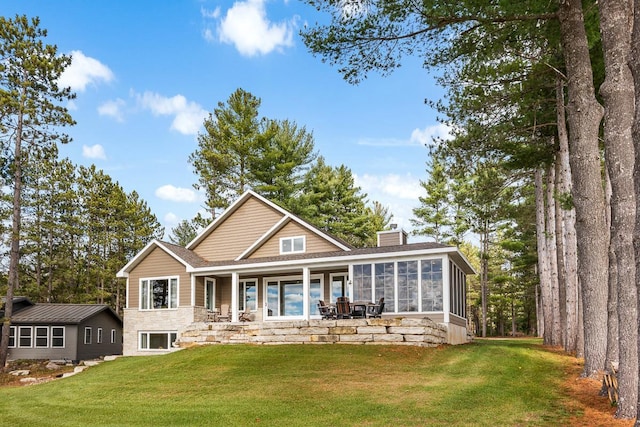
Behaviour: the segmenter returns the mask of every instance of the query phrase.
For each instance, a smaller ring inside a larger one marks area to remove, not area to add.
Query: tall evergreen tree
[[[427,166],[427,173],[430,178],[426,181],[420,181],[420,185],[427,194],[419,197],[420,206],[412,210],[416,219],[411,219],[411,223],[417,227],[413,234],[427,236],[433,238],[436,243],[440,243],[446,241],[451,234],[450,228],[453,224],[450,211],[451,207],[449,187],[449,179],[446,173],[445,164],[436,153],[431,152],[430,162]]]
[[[72,117],[61,103],[74,97],[69,88],[60,88],[57,83],[60,76],[71,60],[68,56],[59,54],[55,45],[45,45],[42,40],[48,33],[39,27],[39,18],[29,19],[25,16],[17,16],[13,19],[0,17],[0,107],[0,142],[3,152],[9,155],[8,167],[13,195],[13,205],[9,273],[2,332],[0,343],[0,367],[4,367],[8,355],[9,329],[13,312],[13,300],[14,292],[19,286],[20,235],[23,175],[23,169],[30,153],[38,149],[45,150],[58,142],[65,143],[70,139],[59,131],[62,126],[74,124]]]

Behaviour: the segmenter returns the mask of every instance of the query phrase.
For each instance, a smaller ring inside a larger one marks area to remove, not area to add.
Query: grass
[[[217,425],[234,426],[260,425],[271,426],[469,426],[564,425],[575,413],[568,412],[562,383],[566,376],[566,368],[576,359],[542,348],[538,340],[480,340],[465,346],[430,348],[397,346],[324,345],[259,346],[241,345],[192,348],[165,356],[127,357],[93,367],[78,375],[35,386],[2,388],[0,402],[1,421],[12,426],[60,425],[69,426]]]

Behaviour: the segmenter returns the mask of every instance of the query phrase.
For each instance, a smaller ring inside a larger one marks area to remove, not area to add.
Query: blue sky
[[[6,17],[24,14],[41,18],[41,27],[48,30],[47,43],[56,44],[60,52],[72,55],[73,61],[61,80],[78,94],[69,107],[77,125],[67,130],[74,142],[61,148],[61,154],[80,165],[94,164],[120,183],[127,192],[137,191],[168,231],[182,219],[190,219],[202,209],[204,197],[192,188],[197,179],[187,158],[195,149],[204,118],[239,87],[262,99],[259,115],[273,119],[287,119],[313,133],[317,152],[332,166],[343,164],[351,168],[358,184],[369,198],[388,206],[396,224],[410,232],[412,209],[418,206],[418,196],[424,195],[418,181],[427,179],[425,169],[428,153],[423,144],[447,131],[436,120],[436,113],[423,103],[425,98],[438,99],[442,93],[418,58],[406,58],[402,67],[387,78],[374,74],[357,86],[347,84],[335,68],[310,55],[298,34],[303,26],[328,19],[298,0],[178,1],[61,0],[53,1],[2,1],[0,11]]]

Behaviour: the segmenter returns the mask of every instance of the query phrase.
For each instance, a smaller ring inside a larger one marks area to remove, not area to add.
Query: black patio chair
[[[349,301],[347,297],[338,297],[336,301],[336,315],[338,319],[347,319],[351,318],[351,311]]]
[[[381,315],[384,310],[385,303],[384,302],[384,297],[379,299],[379,301],[377,305],[373,305],[369,307],[369,310],[367,314],[367,317],[372,318],[381,318]]]
[[[322,319],[335,319],[336,317],[334,312],[331,307],[327,306],[323,300],[319,300],[318,307]]]

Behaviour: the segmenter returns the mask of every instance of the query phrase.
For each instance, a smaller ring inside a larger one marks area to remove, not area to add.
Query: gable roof
[[[34,323],[49,324],[51,323],[78,324],[104,311],[108,312],[111,315],[121,324],[122,320],[108,305],[100,304],[69,304],[47,303],[36,303],[36,304],[25,308],[12,315],[11,321],[15,324]]]
[[[155,249],[159,248],[168,254],[173,258],[185,266],[186,269],[200,267],[206,264],[206,261],[194,252],[178,245],[154,239],[123,267],[116,275],[119,278],[127,277],[129,271],[130,271],[140,262]]]
[[[284,217],[277,223],[259,239],[244,252],[239,258],[249,255],[261,243],[265,241],[288,221],[294,221],[311,232],[330,242],[337,247],[345,251],[350,251],[353,247],[345,242],[315,227],[281,207],[251,190],[247,190],[242,196],[235,201],[186,246],[187,249],[193,249],[215,230],[222,223],[250,198],[255,198],[275,210]]]

